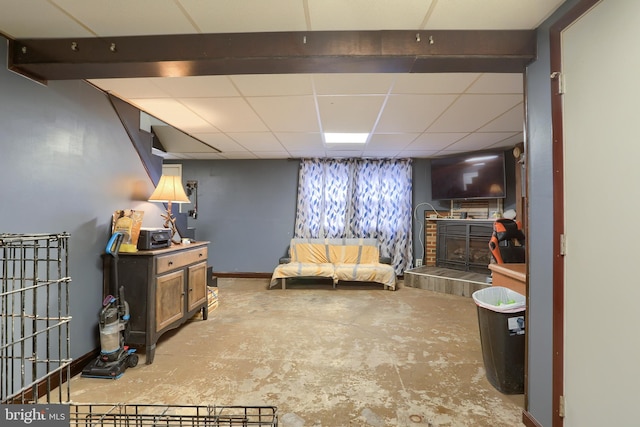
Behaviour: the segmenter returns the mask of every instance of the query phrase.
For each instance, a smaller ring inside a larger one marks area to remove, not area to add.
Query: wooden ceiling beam
[[[416,73],[439,72],[521,72],[536,56],[536,34],[534,30],[448,31],[333,31],[165,35],[93,38],[35,39],[10,40],[9,57],[9,69],[41,81],[75,79],[250,74],[323,73]]]

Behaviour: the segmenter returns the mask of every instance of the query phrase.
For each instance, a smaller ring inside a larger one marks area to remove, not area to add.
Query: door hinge
[[[565,416],[565,400],[563,395],[559,396],[559,416],[564,418]]]
[[[561,95],[565,93],[565,89],[566,89],[565,85],[565,81],[564,74],[556,71],[551,73],[550,78],[553,80],[557,80],[558,82],[558,89],[557,94]]]
[[[565,235],[561,233],[560,238],[560,254],[561,256],[565,256],[566,255],[567,245],[567,240]]]

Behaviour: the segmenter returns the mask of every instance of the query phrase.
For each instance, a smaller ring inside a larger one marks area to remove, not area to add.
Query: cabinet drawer
[[[193,249],[173,254],[161,256],[157,256],[156,270],[156,274],[160,274],[198,262],[206,260],[208,255],[207,246]]]

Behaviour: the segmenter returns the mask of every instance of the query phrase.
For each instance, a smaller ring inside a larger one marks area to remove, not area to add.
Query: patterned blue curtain
[[[412,171],[410,159],[396,160],[332,159],[314,159],[301,161],[298,185],[298,192],[295,237],[312,238],[369,237],[378,238],[382,256],[391,257],[396,273],[400,275],[410,265],[412,257],[412,236],[411,232],[412,204]]]

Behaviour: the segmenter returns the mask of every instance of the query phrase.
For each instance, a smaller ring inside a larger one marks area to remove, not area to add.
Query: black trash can
[[[477,306],[480,336],[484,364],[488,381],[499,391],[504,394],[524,394],[525,356],[525,315],[526,297],[507,288],[495,286],[476,291],[472,296]]]

